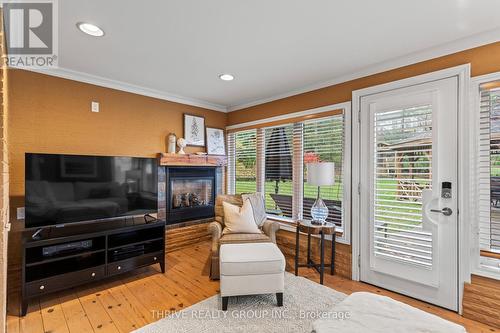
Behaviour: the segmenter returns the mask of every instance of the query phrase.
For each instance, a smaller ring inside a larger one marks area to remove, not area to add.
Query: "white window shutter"
[[[228,154],[226,180],[226,187],[227,185],[226,192],[229,194],[235,194],[235,133],[227,133],[227,148]]]
[[[374,192],[373,197],[373,252],[375,256],[388,259],[394,259],[412,265],[419,265],[431,269],[433,265],[433,234],[425,228],[422,216],[422,195],[425,190],[430,190],[432,185],[432,145],[433,111],[431,105],[421,105],[402,109],[377,112],[374,116],[373,124],[374,140],[374,154],[372,162],[374,166],[372,186]]]
[[[256,191],[263,193],[265,192],[265,137],[263,128],[257,128],[256,145],[256,152],[257,150],[256,161],[257,165],[256,168],[257,172],[256,179]]]
[[[481,84],[479,89],[480,99],[478,141],[478,152],[476,170],[476,178],[478,202],[478,228],[477,232],[479,249],[482,251],[478,259],[478,274],[499,279],[500,273],[500,260],[487,254],[500,253],[500,91],[499,82],[494,81]]]
[[[479,246],[481,250],[492,251],[500,251],[500,89],[485,89],[480,90],[480,113],[479,130],[478,169],[479,221]]]
[[[490,100],[490,94],[489,90],[481,91],[480,109],[479,136],[478,177],[479,187],[478,185],[479,203],[479,245],[481,250],[490,250],[491,241],[490,236],[491,204],[494,203],[491,197],[490,186],[491,167],[490,166],[490,113],[491,109]]]
[[[329,219],[344,230],[344,210],[349,209],[349,193],[350,179],[344,180],[344,162],[345,154],[344,149],[350,149],[345,140],[345,113],[327,117],[273,126],[241,131],[228,134],[228,193],[242,193],[258,191],[265,193],[266,207],[268,214],[290,219],[310,218],[310,208],[316,197],[316,187],[313,188],[305,183],[305,164],[312,153],[320,157],[322,161],[335,162],[335,177],[336,185],[329,187],[322,187],[322,198],[335,201]]]
[[[282,125],[265,128],[262,132],[265,138],[263,175],[265,180],[265,189],[266,209],[269,215],[276,215],[289,218],[292,218],[293,187],[293,124]]]
[[[234,192],[236,194],[256,192],[257,170],[257,142],[256,137],[257,131],[253,129],[251,130],[247,130],[235,133],[235,157],[234,168],[235,178]]]
[[[335,184],[331,186],[321,186],[321,196],[329,208],[329,214],[327,221],[335,223],[339,227],[343,227],[343,204],[344,179],[343,175],[345,130],[344,127],[344,114],[341,114],[324,118],[305,121],[303,127],[303,164],[304,172],[307,173],[306,164],[312,162],[335,162]],[[304,218],[311,218],[310,213],[311,208],[317,196],[317,187],[309,185],[303,181],[304,192],[303,199],[303,212]]]
[[[292,194],[293,192],[292,211],[292,218],[297,219],[303,219],[303,181],[304,175],[303,164],[304,166],[303,157],[303,139],[304,123],[294,123],[293,126],[293,187]]]

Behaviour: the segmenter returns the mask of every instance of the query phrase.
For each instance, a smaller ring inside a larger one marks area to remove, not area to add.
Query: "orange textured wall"
[[[24,152],[31,152],[135,156],[146,157],[154,157],[157,153],[166,151],[166,136],[171,132],[176,133],[177,137],[183,136],[183,113],[203,115],[207,126],[226,127],[226,113],[219,112],[138,95],[74,81],[21,70],[9,70],[9,84],[10,116],[8,121],[10,132],[9,152],[10,156],[10,197],[24,197]],[[91,100],[100,102],[100,113],[94,113],[90,111]],[[200,148],[188,147],[188,152],[199,151]]]
[[[351,100],[352,91],[368,87],[414,76],[463,64],[470,63],[471,67],[472,76],[476,76],[490,73],[500,71],[500,42],[494,43],[433,59],[392,70],[334,85],[324,88],[301,94],[240,110],[229,113],[228,118],[228,125],[232,125],[266,118],[293,112],[301,111],[323,106],[344,102]]]

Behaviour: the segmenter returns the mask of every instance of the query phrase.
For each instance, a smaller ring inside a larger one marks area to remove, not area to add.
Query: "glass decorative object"
[[[307,183],[318,187],[317,198],[315,202],[311,208],[311,215],[312,219],[311,223],[316,224],[322,225],[325,223],[329,213],[327,206],[321,198],[320,193],[320,186],[329,186],[334,185],[334,162],[316,162],[314,163],[307,163]]]

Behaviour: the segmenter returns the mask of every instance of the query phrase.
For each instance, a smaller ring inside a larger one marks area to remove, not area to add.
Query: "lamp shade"
[[[307,183],[310,185],[319,186],[323,186],[334,185],[335,181],[335,177],[334,162],[318,162],[316,163],[306,163],[307,169]]]

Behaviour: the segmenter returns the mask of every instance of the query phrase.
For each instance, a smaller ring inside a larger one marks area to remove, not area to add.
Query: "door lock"
[[[429,211],[437,213],[441,213],[446,216],[448,216],[452,215],[453,212],[451,208],[447,207],[440,209],[432,209]]]
[[[452,183],[450,182],[442,182],[441,187],[441,197],[444,199],[451,199],[452,197]]]

